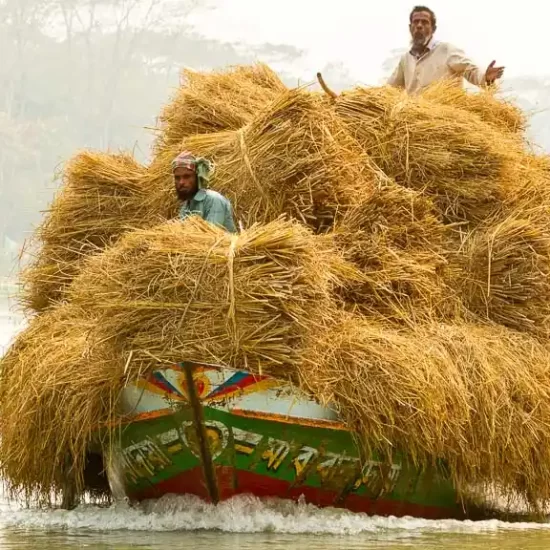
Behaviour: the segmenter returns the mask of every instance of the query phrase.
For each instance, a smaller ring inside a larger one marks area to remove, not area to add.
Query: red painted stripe
[[[336,504],[338,493],[308,486],[293,487],[289,482],[243,470],[236,471],[231,467],[223,467],[217,466],[216,471],[221,502],[239,494],[251,494],[258,497],[275,497],[297,501],[302,495],[306,502],[320,507],[332,506],[347,509],[353,512],[371,515],[404,517],[409,516],[430,519],[464,519],[457,509],[423,505],[385,499],[374,500],[363,496],[352,494],[347,496],[343,502]],[[140,492],[129,495],[131,499],[142,500],[161,497],[166,494],[193,494],[208,502],[209,499],[201,468],[197,467]]]
[[[196,467],[174,477],[147,488],[134,494],[127,494],[131,498],[139,501],[149,499],[156,499],[168,494],[175,494],[179,495],[188,494],[194,495],[199,497],[206,501],[210,500],[202,469],[201,467]]]

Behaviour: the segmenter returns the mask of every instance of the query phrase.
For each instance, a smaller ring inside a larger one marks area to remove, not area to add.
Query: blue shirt
[[[207,189],[200,189],[191,200],[184,202],[180,209],[179,214],[180,219],[184,219],[191,215],[198,215],[208,222],[214,225],[223,227],[228,231],[232,233],[236,233],[236,228],[234,223],[231,204],[229,200],[219,193],[213,190]]]

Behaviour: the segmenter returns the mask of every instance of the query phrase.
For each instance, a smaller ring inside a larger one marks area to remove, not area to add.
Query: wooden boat
[[[214,503],[242,494],[298,500],[322,507],[331,506],[376,515],[413,516],[427,518],[465,518],[465,513],[450,482],[439,469],[418,470],[402,457],[396,457],[393,463],[387,463],[372,456],[362,461],[352,435],[334,411],[317,403],[290,384],[276,379],[210,365],[184,363],[152,373],[150,377],[128,387],[123,392],[123,410],[129,420],[123,425],[119,446],[111,459],[110,478],[115,474],[131,502],[170,494],[192,494]]]

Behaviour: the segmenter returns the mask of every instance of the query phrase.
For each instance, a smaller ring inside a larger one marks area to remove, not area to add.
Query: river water
[[[42,548],[50,550],[72,549],[109,550],[137,549],[166,550],[185,548],[215,548],[219,550],[263,550],[294,550],[369,549],[373,548],[414,550],[438,548],[467,550],[516,549],[550,549],[550,524],[507,523],[494,520],[481,522],[433,521],[409,518],[379,518],[333,509],[318,509],[304,504],[275,501],[261,501],[252,497],[240,497],[216,506],[208,505],[193,497],[166,497],[158,501],[144,503],[133,509],[123,502],[107,507],[84,505],[73,511],[26,509],[16,502],[9,502],[2,494],[0,486],[0,550],[16,549],[27,550]],[[22,319],[8,310],[8,301],[0,299],[0,353],[22,326]]]

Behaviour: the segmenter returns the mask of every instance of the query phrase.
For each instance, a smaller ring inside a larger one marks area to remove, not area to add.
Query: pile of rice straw
[[[11,489],[44,495],[61,491],[63,478],[69,475],[82,491],[86,450],[95,442],[109,453],[109,439],[97,442],[98,427],[118,419],[116,403],[124,382],[169,363],[190,359],[273,374],[290,380],[337,407],[366,451],[404,452],[420,467],[444,461],[459,491],[481,485],[520,495],[533,508],[549,500],[550,386],[548,347],[550,308],[550,159],[532,152],[525,138],[526,118],[518,108],[489,91],[472,94],[440,82],[414,97],[389,87],[357,88],[334,97],[303,89],[288,90],[265,65],[208,74],[186,72],[185,83],[162,113],[152,164],[146,169],[124,155],[79,154],[67,167],[64,187],[38,233],[38,259],[25,274],[27,305],[35,311],[49,310],[33,319],[3,360],[0,382],[0,464]],[[210,159],[216,164],[211,186],[231,199],[244,230],[234,237],[195,218],[171,222],[176,206],[170,162],[184,148]],[[23,454],[40,440],[41,454]]]
[[[148,177],[147,168],[139,164],[128,154],[112,154],[83,151],[68,162],[64,169],[61,187],[42,223],[35,233],[30,251],[33,258],[22,274],[23,289],[20,300],[28,311],[41,312],[63,298],[66,287],[78,272],[81,262],[87,255],[96,253],[115,241],[126,231],[133,228],[148,227],[173,216],[176,205],[172,190],[159,188],[156,181]]]

